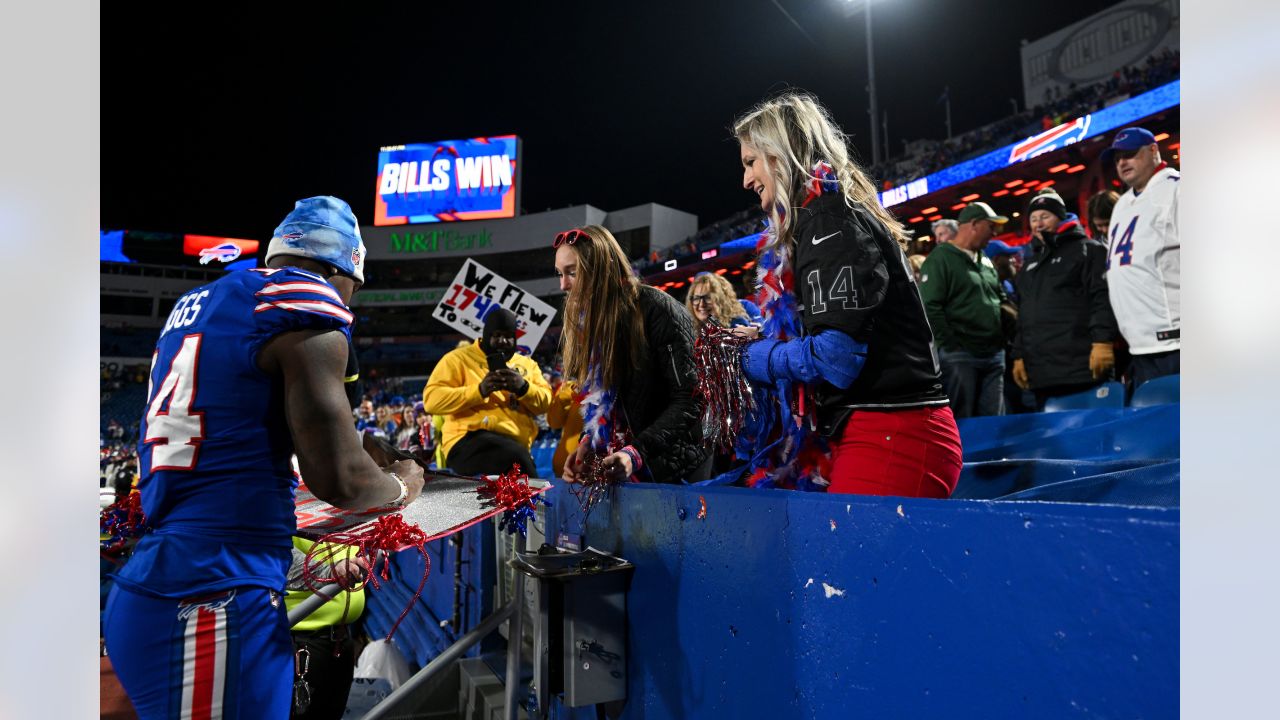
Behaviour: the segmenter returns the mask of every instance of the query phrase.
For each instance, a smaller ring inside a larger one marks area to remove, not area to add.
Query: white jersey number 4
[[[194,470],[200,443],[204,437],[204,413],[190,411],[197,385],[198,358],[202,334],[185,335],[181,348],[175,355],[163,380],[149,401],[146,422],[145,444],[149,445],[152,453],[151,470]]]

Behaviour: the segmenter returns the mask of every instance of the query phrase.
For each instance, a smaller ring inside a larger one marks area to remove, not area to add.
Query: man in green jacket
[[[995,268],[982,250],[1008,218],[997,215],[987,203],[973,201],[961,211],[957,219],[959,228],[951,243],[937,245],[921,266],[920,291],[935,340],[944,382],[956,418],[1003,414],[1004,338],[1001,319],[1002,306],[1007,300],[999,282]]]

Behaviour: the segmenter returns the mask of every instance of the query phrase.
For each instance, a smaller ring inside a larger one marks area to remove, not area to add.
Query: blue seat
[[[1129,404],[1130,407],[1146,407],[1154,405],[1180,403],[1180,375],[1174,374],[1155,378],[1144,383],[1135,390]]]
[[[1124,386],[1116,381],[1109,381],[1091,389],[1074,394],[1052,398],[1046,401],[1044,412],[1057,412],[1073,410],[1081,410],[1101,408],[1124,408]]]

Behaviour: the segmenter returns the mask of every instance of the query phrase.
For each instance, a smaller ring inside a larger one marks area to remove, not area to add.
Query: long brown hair
[[[774,245],[790,247],[795,209],[803,199],[805,185],[814,178],[813,167],[819,160],[829,163],[836,173],[839,191],[850,208],[862,206],[882,224],[904,249],[910,235],[901,222],[881,206],[874,182],[851,157],[846,136],[837,126],[826,109],[807,93],[789,92],[761,103],[735,121],[733,131],[739,142],[757,149],[762,155],[767,169],[774,179],[775,206],[769,209],[770,223],[778,232],[770,234]]]
[[[600,363],[603,387],[616,388],[622,379],[638,367],[645,348],[643,319],[638,304],[640,284],[618,242],[605,227],[589,225],[579,229],[586,235],[580,235],[571,246],[576,255],[576,274],[573,286],[565,301],[561,345],[565,376],[583,387],[587,386],[589,364]]]

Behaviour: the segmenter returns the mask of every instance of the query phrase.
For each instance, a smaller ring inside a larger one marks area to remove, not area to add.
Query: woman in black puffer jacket
[[[575,483],[586,461],[595,454],[607,476],[659,482],[704,480],[709,472],[710,454],[702,444],[700,403],[695,399],[696,373],[693,361],[694,325],[689,312],[666,293],[638,282],[617,240],[602,226],[591,225],[559,234],[555,239],[556,271],[566,296],[561,344],[565,376],[582,388],[583,440],[564,466],[563,479]]]
[[[1050,188],[1039,192],[1029,203],[1029,222],[1040,249],[1015,279],[1020,299],[1017,332],[1013,346],[1014,365],[1012,375],[1020,387],[1033,390],[1040,411],[1048,399],[1089,389],[1108,377],[1115,363],[1113,345],[1119,333],[1109,301],[1105,278],[1107,247],[1087,237],[1076,215],[1068,212],[1060,196]]]

